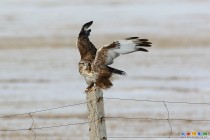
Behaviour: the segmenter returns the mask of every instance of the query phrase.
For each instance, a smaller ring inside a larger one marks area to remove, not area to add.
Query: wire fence
[[[175,120],[178,121],[189,121],[194,122],[192,121],[201,122],[210,122],[210,120],[208,119],[204,120],[198,119],[194,119],[174,118],[170,118],[170,111],[168,108],[167,104],[186,104],[205,105],[209,105],[210,107],[210,103],[187,102],[178,102],[170,101],[150,100],[145,100],[131,99],[115,98],[107,97],[103,97],[103,99],[110,100],[126,101],[141,102],[151,102],[162,103],[164,106],[167,113],[167,117],[165,118],[143,118],[135,117],[109,116],[105,116],[104,119],[117,119],[136,120],[146,120],[163,121],[167,121],[170,129],[168,136],[147,136],[149,137],[141,136],[130,137],[116,136],[109,136],[106,138],[113,139],[132,139],[149,138],[147,139],[154,138],[187,138],[179,136],[177,137],[172,136],[173,132],[171,121]],[[38,113],[61,109],[76,106],[83,105],[88,103],[90,102],[82,102],[80,103],[72,104],[68,105],[60,106],[46,109],[28,112],[24,113],[1,116],[0,117],[1,118],[7,118],[19,116],[24,115],[28,115],[31,120],[31,124],[29,128],[13,129],[1,129],[0,132],[5,132],[24,131],[28,131],[34,134],[34,140],[36,140],[37,135],[36,130],[45,129],[55,128],[59,127],[63,127],[79,125],[89,124],[99,120],[88,121],[82,122],[65,124],[48,126],[40,127],[34,127],[35,119],[34,121],[33,114]],[[210,139],[209,137],[206,137],[206,139]],[[91,102],[95,100],[90,101]],[[195,137],[196,139],[198,138],[196,137]]]

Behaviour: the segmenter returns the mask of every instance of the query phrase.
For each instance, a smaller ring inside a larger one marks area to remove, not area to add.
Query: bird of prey
[[[84,77],[88,86],[84,92],[88,93],[94,85],[102,89],[106,89],[110,88],[113,84],[110,80],[113,74],[123,75],[127,74],[124,71],[113,68],[109,66],[113,63],[114,59],[121,55],[139,51],[148,52],[145,48],[141,48],[144,47],[150,47],[152,43],[147,40],[149,39],[141,39],[138,37],[130,37],[122,40],[116,41],[108,45],[105,45],[97,50],[95,46],[90,42],[89,37],[91,31],[92,30],[88,28],[92,25],[93,21],[89,21],[91,22],[86,23],[83,25],[78,37],[77,44],[81,57],[81,59],[79,63],[79,70],[80,74]]]

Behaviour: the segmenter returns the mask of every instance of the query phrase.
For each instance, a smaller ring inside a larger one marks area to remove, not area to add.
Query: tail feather
[[[106,90],[107,89],[112,87],[113,85],[109,79],[107,78],[99,78],[98,80],[97,78],[96,85],[97,86],[101,88]]]
[[[113,68],[109,66],[107,66],[109,69],[111,71],[115,74],[122,75],[126,75],[126,72]]]
[[[93,21],[89,21],[91,22],[88,22],[83,25],[81,30],[79,34],[80,38],[82,36],[87,36],[88,37],[90,35],[91,29],[87,29],[92,25]]]

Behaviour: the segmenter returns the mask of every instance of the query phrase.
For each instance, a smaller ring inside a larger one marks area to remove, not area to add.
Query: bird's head
[[[87,70],[90,71],[91,69],[91,63],[90,62],[85,60],[81,60],[79,63],[79,69],[85,71],[83,70]]]

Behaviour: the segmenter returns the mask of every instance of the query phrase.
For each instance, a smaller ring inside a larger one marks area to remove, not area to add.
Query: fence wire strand
[[[28,130],[32,132],[34,135],[34,140],[36,140],[36,133],[33,129],[34,122],[35,122],[32,115],[31,114],[30,112],[29,115],[32,121],[31,124],[30,128]]]
[[[48,126],[42,127],[36,127],[27,129],[27,128],[20,129],[8,130],[0,130],[1,131],[6,131],[4,132],[9,131],[7,132],[12,131],[25,131],[29,130],[29,131],[33,130],[34,132],[34,130],[45,129],[53,128],[62,127],[68,126],[79,125],[88,124],[96,121],[99,120],[98,118],[97,120],[84,122],[74,123],[67,124],[57,125]]]
[[[130,99],[116,98],[107,97],[103,97],[104,99],[111,100],[129,101],[146,102],[150,102],[163,103],[164,106],[167,112],[167,117],[165,118],[136,118],[138,117],[132,118],[121,116],[105,116],[104,119],[119,119],[146,120],[153,120],[158,121],[162,120],[167,121],[170,128],[170,131],[169,136],[165,137],[158,137],[160,136],[154,137],[149,137],[139,136],[131,137],[113,136],[109,136],[106,138],[115,139],[136,139],[143,138],[147,139],[152,138],[186,138],[184,137],[176,137],[172,136],[173,132],[172,126],[170,121],[200,121],[209,122],[210,120],[191,119],[175,118],[170,118],[170,114],[169,110],[167,106],[167,103],[178,104],[195,104],[206,105],[210,105],[210,103],[201,103],[187,102],[183,102],[165,101],[147,100]],[[0,131],[4,132],[23,131],[29,131],[33,133],[34,135],[34,140],[36,140],[37,134],[35,130],[46,129],[61,127],[71,126],[76,125],[80,125],[89,124],[99,120],[99,119],[91,121],[82,122],[66,124],[56,125],[40,127],[34,127],[35,121],[32,114],[37,113],[39,113],[54,110],[61,109],[73,106],[76,106],[89,103],[90,102],[82,102],[80,103],[79,103],[67,105],[56,107],[45,109],[41,110],[33,111],[26,113],[14,114],[10,115],[0,116],[0,118],[8,118],[17,116],[22,115],[29,115],[30,119],[31,119],[31,123],[29,128],[25,128],[9,130],[0,130]],[[210,139],[210,138],[206,138],[206,139]],[[91,102],[95,100],[90,101]]]
[[[173,131],[172,128],[170,121],[170,115],[169,110],[165,102],[163,100],[163,103],[167,111],[167,120],[170,128],[170,132],[169,139],[171,136]]]
[[[166,121],[169,119],[164,118],[166,119],[162,118],[133,118],[120,116],[116,116],[110,117],[112,116],[107,116],[103,118],[112,119],[121,119],[136,120],[142,120],[147,121],[147,120],[162,121]],[[201,121],[202,123],[202,121],[206,122],[210,122],[210,120],[206,120],[194,119],[173,119],[173,118],[169,120],[173,121],[193,121],[191,122],[196,121]]]
[[[210,103],[206,103],[192,102],[182,102],[168,101],[154,100],[146,100],[132,99],[119,98],[113,97],[115,98],[107,97],[103,97],[104,99],[113,100],[120,100],[124,101],[122,100],[129,101],[129,100],[132,101],[147,102],[157,102],[161,103],[162,102],[176,104],[195,104],[206,105],[210,105]]]
[[[0,118],[6,118],[18,116],[22,115],[26,115],[30,113],[30,114],[35,113],[39,113],[48,111],[60,109],[69,107],[81,105],[89,103],[87,102],[82,102],[80,103],[79,103],[67,105],[56,107],[46,109],[34,111],[29,112],[25,113],[14,114],[10,115],[0,116]],[[92,101],[94,101],[93,99]]]
[[[149,136],[145,137],[147,136],[143,136],[129,137],[115,136],[110,136],[106,138],[113,139],[158,139],[156,138],[163,139],[169,139],[169,137],[154,136]],[[186,139],[186,137],[170,137],[170,139]],[[204,138],[206,139],[210,139],[210,138]],[[198,139],[199,138],[195,138],[193,139]],[[192,139],[194,138],[190,138]]]

